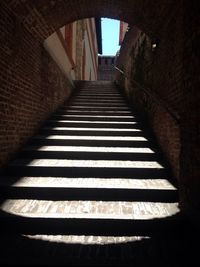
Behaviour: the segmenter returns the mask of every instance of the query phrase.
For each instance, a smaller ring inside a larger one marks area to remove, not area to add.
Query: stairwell
[[[178,191],[176,185],[159,149],[143,123],[128,105],[125,98],[118,88],[111,82],[82,82],[70,100],[47,120],[36,136],[29,141],[14,160],[13,159],[1,174],[0,181],[1,205],[0,215],[1,235],[1,254],[0,261],[1,265],[70,266],[148,266],[175,266],[183,257],[186,247],[182,232],[185,226],[178,208]]]

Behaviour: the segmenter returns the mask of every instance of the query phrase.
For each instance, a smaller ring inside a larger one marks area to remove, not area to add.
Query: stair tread
[[[75,81],[80,91],[75,91],[71,99],[55,112],[19,153],[3,170],[0,174],[0,219],[1,239],[4,245],[1,249],[3,255],[0,260],[0,264],[6,262],[12,265],[18,263],[22,265],[33,263],[37,266],[42,263],[54,265],[67,263],[71,266],[127,266],[132,266],[134,257],[138,257],[135,262],[140,263],[144,258],[143,245],[148,244],[148,250],[151,252],[155,236],[160,238],[167,233],[176,233],[182,223],[182,219],[178,205],[178,189],[162,157],[161,153],[140,120],[126,102],[125,98],[112,82],[85,82]],[[52,255],[48,254],[50,249],[53,249]]]
[[[73,219],[77,218],[98,219],[108,219],[112,220],[117,219],[142,220],[165,217],[169,214],[176,214],[179,210],[176,203],[166,203],[134,201],[135,202],[117,201],[96,201],[88,200],[76,201],[72,200],[72,201],[65,200],[59,201],[31,199],[8,199],[2,206],[1,210],[10,214],[28,216],[26,217],[45,218],[69,218]],[[144,211],[141,213],[140,211]]]

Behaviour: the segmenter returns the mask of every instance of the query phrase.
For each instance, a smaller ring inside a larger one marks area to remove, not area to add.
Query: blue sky
[[[101,20],[102,30],[102,45],[103,55],[115,55],[116,53],[119,49],[120,48],[119,43],[119,35],[120,23],[119,21],[106,18],[102,18]]]

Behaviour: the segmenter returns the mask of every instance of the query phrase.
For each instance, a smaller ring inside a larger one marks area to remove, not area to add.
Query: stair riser
[[[117,112],[124,111],[131,111],[131,109],[126,107],[114,107],[110,106],[106,107],[99,107],[83,106],[72,106],[72,105],[67,107],[67,106],[62,108],[61,110],[65,111],[72,110],[81,110],[90,111],[88,110],[95,111],[102,111],[102,110],[106,112],[107,111],[113,111],[111,112],[119,111]]]
[[[118,131],[117,132],[113,131],[103,131],[95,130],[95,128],[89,131],[85,130],[86,131],[80,130],[61,130],[45,129],[41,129],[39,133],[41,134],[48,135],[75,135],[79,134],[81,136],[117,136],[132,137],[141,136],[142,133],[138,131],[132,132]]]
[[[95,117],[95,114],[94,117],[90,116],[88,116],[78,117],[78,114],[76,118],[76,116],[56,115],[56,114],[51,117],[53,121],[54,120],[74,120],[85,121],[85,120],[93,122],[91,121],[102,121],[102,124],[105,120],[107,122],[112,121],[112,122],[116,121],[116,124],[118,121],[123,122],[133,122],[134,120],[134,118],[127,118],[124,116],[117,118],[119,117],[104,117],[106,116],[102,117]]]
[[[89,115],[96,116],[94,115],[99,116],[99,115],[104,116],[128,116],[126,115],[130,116],[133,115],[131,111],[122,111],[124,112],[118,111],[97,111],[89,110],[91,111],[81,110],[61,110],[57,111],[57,114],[60,115]]]
[[[100,102],[92,101],[94,102],[78,101],[71,101],[69,104],[73,106],[85,106],[98,107],[98,106],[103,108],[108,107],[117,107],[121,108],[122,107],[126,107],[127,109],[127,105],[125,103],[121,102],[114,102],[116,103],[110,102],[111,103],[107,102]]]
[[[1,197],[9,199],[32,199],[43,200],[66,201],[77,201],[81,200],[96,201],[131,201],[154,202],[176,203],[178,200],[178,195],[176,190],[165,190],[131,189],[133,190],[125,189],[108,189],[104,188],[100,189],[92,188],[67,188],[45,187],[46,188],[36,187],[1,187],[0,190]]]
[[[12,168],[5,169],[10,176],[16,175],[27,176],[39,177],[37,176],[48,177],[83,177],[88,178],[92,177],[103,178],[110,178],[108,179],[117,178],[123,178],[144,179],[163,179],[167,177],[167,172],[163,169],[157,169],[147,168],[143,169],[137,168],[94,168],[78,167],[72,168],[74,167],[51,167],[45,166],[47,167],[33,166],[23,166],[12,166]]]
[[[73,146],[88,146],[113,147],[150,147],[150,145],[146,143],[148,142],[138,141],[118,141],[92,140],[63,140],[55,139],[57,140],[49,139],[35,139],[37,138],[30,140],[29,144],[36,145],[47,145],[68,146],[66,145]]]
[[[28,218],[20,218],[16,221],[11,219],[4,220],[2,217],[1,222],[1,232],[6,231],[4,230],[9,228],[10,234],[18,233],[25,234],[37,234],[64,235],[89,235],[112,236],[151,236],[157,234],[160,232],[165,232],[166,226],[167,226],[169,230],[171,223],[171,231],[177,223],[173,220],[170,221],[166,220],[135,220],[136,221],[129,220],[125,220],[99,219],[101,220],[94,219],[88,220],[90,219],[64,219]]]
[[[51,151],[37,151],[32,150],[28,151],[22,151],[19,155],[19,157],[23,158],[27,158],[34,159],[34,158],[41,159],[43,158],[48,159],[82,159],[89,160],[87,159],[94,160],[122,160],[143,161],[156,161],[158,156],[155,156],[155,154],[147,153],[129,153],[117,153],[89,152],[71,152]]]
[[[125,129],[123,128],[133,129],[137,129],[141,126],[137,123],[133,124],[121,124],[115,123],[117,124],[111,123],[113,124],[105,123],[92,123],[76,122],[67,122],[51,121],[47,121],[44,126],[46,127],[50,126],[55,127],[78,127],[95,128],[120,128]]]

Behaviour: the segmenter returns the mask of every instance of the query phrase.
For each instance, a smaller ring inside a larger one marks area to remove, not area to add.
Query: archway
[[[43,62],[41,43],[54,31],[69,22],[88,17],[108,17],[122,20],[127,22],[131,25],[136,25],[150,36],[161,39],[164,49],[160,55],[159,68],[159,78],[156,84],[161,92],[163,99],[175,107],[180,114],[184,121],[180,127],[181,131],[181,161],[180,166],[181,172],[181,185],[184,180],[183,193],[183,206],[191,206],[184,203],[190,203],[195,209],[198,201],[199,183],[197,176],[195,156],[197,155],[196,141],[198,137],[196,126],[198,115],[195,95],[196,89],[197,74],[192,72],[192,68],[186,71],[187,66],[191,66],[190,60],[192,53],[192,47],[197,44],[198,28],[197,21],[191,20],[192,14],[195,10],[195,6],[181,2],[167,1],[162,2],[158,1],[132,1],[128,0],[96,1],[85,0],[53,1],[37,1],[32,0],[26,1],[15,0],[1,3],[1,23],[2,53],[1,58],[2,76],[3,115],[2,124],[8,137],[2,140],[3,151],[1,157],[3,164],[10,156],[8,151],[16,150],[35,130],[42,121],[61,103],[68,93],[63,88],[55,100],[53,89],[48,92],[44,90],[44,78],[48,73],[41,73],[41,69],[49,63]],[[193,33],[193,37],[186,47],[183,42],[189,40]],[[188,91],[192,84],[194,84],[193,90]],[[183,61],[183,53],[187,55]],[[191,115],[186,111],[192,110]],[[184,22],[182,16],[186,14]],[[27,130],[22,129],[25,124]],[[191,130],[185,131],[186,127]],[[186,92],[188,98],[184,97]],[[163,81],[165,82],[163,90]]]

